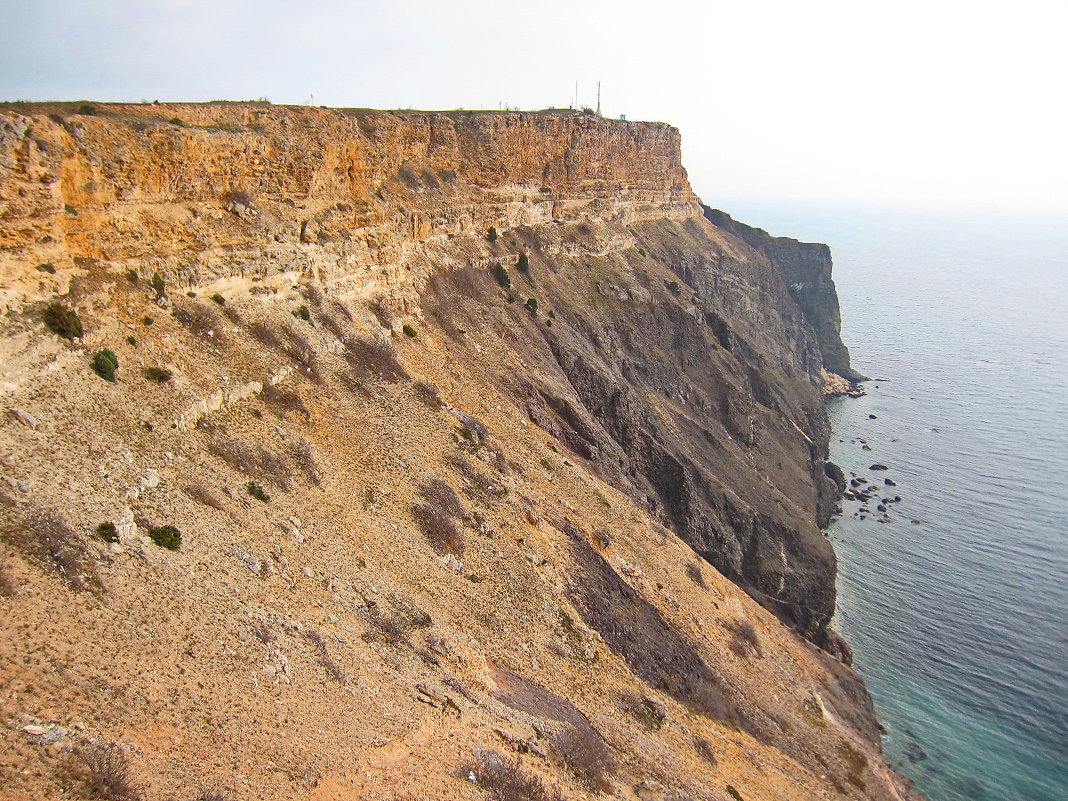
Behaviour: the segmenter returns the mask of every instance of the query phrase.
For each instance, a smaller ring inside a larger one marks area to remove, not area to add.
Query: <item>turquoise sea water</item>
[[[873,499],[867,520],[859,520],[859,503],[846,501],[844,515],[828,530],[840,558],[839,605],[836,623],[854,647],[856,668],[864,675],[887,733],[883,745],[889,757],[932,801],[1063,801],[1068,798],[1068,221],[830,209],[795,210],[743,204],[728,211],[772,233],[831,244],[847,342],[858,370],[884,380],[867,383],[867,397],[831,401],[832,459],[879,486],[879,497],[902,497],[889,507],[890,522],[879,522]],[[886,473],[869,470],[874,462],[888,465]]]

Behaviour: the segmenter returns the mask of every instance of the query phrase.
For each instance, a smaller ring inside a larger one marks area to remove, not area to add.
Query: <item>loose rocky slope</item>
[[[871,703],[853,671],[811,643],[841,655],[843,646],[826,626],[834,609],[834,552],[820,532],[840,492],[825,470],[828,426],[821,402],[823,367],[853,378],[828,304],[829,258],[814,307],[781,257],[724,220],[712,224],[686,182],[675,128],[564,113],[388,112],[210,104],[159,106],[8,106],[0,119],[0,342],[6,419],[0,429],[4,558],[0,715],[7,724],[0,776],[15,798],[85,786],[86,767],[67,752],[91,741],[120,743],[146,798],[192,797],[200,785],[234,798],[479,798],[511,767],[492,753],[521,752],[525,774],[547,776],[568,798],[613,791],[626,798],[907,798],[910,792],[882,761]],[[41,325],[45,308],[58,300],[78,312],[85,335],[68,342]],[[88,368],[91,355],[106,347],[117,355],[117,381],[106,382]],[[148,534],[165,523],[183,534],[179,550],[159,548]],[[110,545],[94,532],[105,520],[116,524]]]

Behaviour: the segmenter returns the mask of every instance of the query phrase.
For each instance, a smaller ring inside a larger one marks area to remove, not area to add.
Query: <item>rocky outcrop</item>
[[[868,379],[851,368],[848,349],[841,340],[841,322],[838,298],[832,276],[832,262],[830,250],[825,244],[800,242],[789,237],[773,237],[764,230],[737,221],[725,212],[704,206],[704,216],[717,227],[738,237],[751,247],[769,258],[779,271],[793,299],[816,334],[824,366],[828,371],[855,383]]]

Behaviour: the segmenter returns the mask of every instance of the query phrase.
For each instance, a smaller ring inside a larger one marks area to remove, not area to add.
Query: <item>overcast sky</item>
[[[694,2],[675,0],[543,0],[513,4],[503,0],[351,0],[1,0],[0,99],[91,99],[105,101],[247,99],[266,97],[278,103],[394,108],[496,108],[502,103],[525,109],[571,104],[577,79],[581,104],[596,106],[596,81],[601,80],[605,115],[670,122],[682,129],[685,159],[695,190],[711,205],[727,198],[1000,208],[1068,214],[1068,97],[1068,26],[1062,3],[1016,0],[1012,3],[833,0]]]

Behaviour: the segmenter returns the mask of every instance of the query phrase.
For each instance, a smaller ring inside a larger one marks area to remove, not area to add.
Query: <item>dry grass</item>
[[[266,384],[260,396],[265,404],[280,417],[290,413],[302,415],[306,421],[311,420],[311,414],[299,395],[295,392],[273,384]]]
[[[361,637],[366,642],[380,642],[390,645],[411,645],[410,636],[411,625],[403,616],[387,612],[376,606],[371,608],[368,618],[372,628]]]
[[[18,595],[18,583],[10,573],[6,563],[0,562],[0,597],[12,598]]]
[[[685,568],[685,572],[688,578],[703,589],[708,589],[703,573],[701,563],[698,561],[688,562]]]
[[[296,435],[287,439],[287,446],[291,456],[309,483],[318,486],[321,482],[321,475],[315,450],[307,438],[301,435]]]
[[[392,344],[387,342],[375,342],[361,339],[351,338],[346,341],[344,354],[354,378],[358,381],[379,380],[392,383],[408,380],[410,376],[397,357],[396,351]]]
[[[204,484],[199,482],[194,482],[183,487],[183,491],[191,498],[197,502],[220,511],[227,511],[226,504],[221,494]]]
[[[611,792],[612,788],[611,778],[616,769],[616,761],[611,749],[596,731],[587,725],[580,726],[570,725],[565,728],[553,738],[553,746],[570,771],[589,789],[604,792]]]
[[[111,801],[136,801],[142,797],[139,789],[133,781],[125,752],[117,743],[87,743],[75,749],[73,753],[81,762],[84,768],[87,789],[96,796]]]
[[[414,504],[412,508],[412,515],[435,551],[440,555],[451,554],[458,557],[464,553],[465,545],[463,537],[455,521],[436,507],[425,504]]]
[[[476,760],[465,764],[462,768],[462,775],[474,774],[477,780],[477,785],[482,789],[495,801],[565,801],[565,797],[554,787],[548,784],[539,776],[524,770],[520,759],[514,756],[502,757],[493,753],[480,755]]]
[[[325,639],[316,631],[308,628],[304,633],[306,638],[311,642],[318,652],[317,661],[324,669],[329,677],[339,684],[344,685],[347,681],[346,675],[334,656],[330,652]]]
[[[29,557],[41,564],[54,568],[60,575],[65,583],[76,590],[101,590],[102,586],[93,561],[85,542],[61,516],[50,511],[37,511],[27,514],[21,521],[4,530],[5,537]]]
[[[219,341],[223,338],[223,319],[215,305],[209,305],[198,301],[188,302],[179,300],[174,303],[173,314],[175,319],[197,336],[209,337],[214,340]]]
[[[453,490],[445,481],[436,477],[430,477],[419,489],[420,496],[429,503],[439,509],[445,514],[454,518],[466,518],[466,510]]]
[[[694,743],[694,748],[704,761],[708,763],[711,767],[716,767],[717,763],[717,759],[711,744],[706,738],[696,737]]]
[[[746,657],[753,653],[760,659],[763,655],[761,641],[757,630],[753,623],[747,619],[740,619],[726,626],[731,635],[729,646],[738,657]]]
[[[444,403],[437,388],[430,384],[422,381],[416,381],[412,386],[413,392],[418,399],[430,408],[436,410],[443,407]]]
[[[285,490],[290,488],[290,469],[281,457],[257,444],[251,444],[235,439],[226,439],[217,436],[208,443],[209,450],[239,471],[253,478],[270,481]]]

